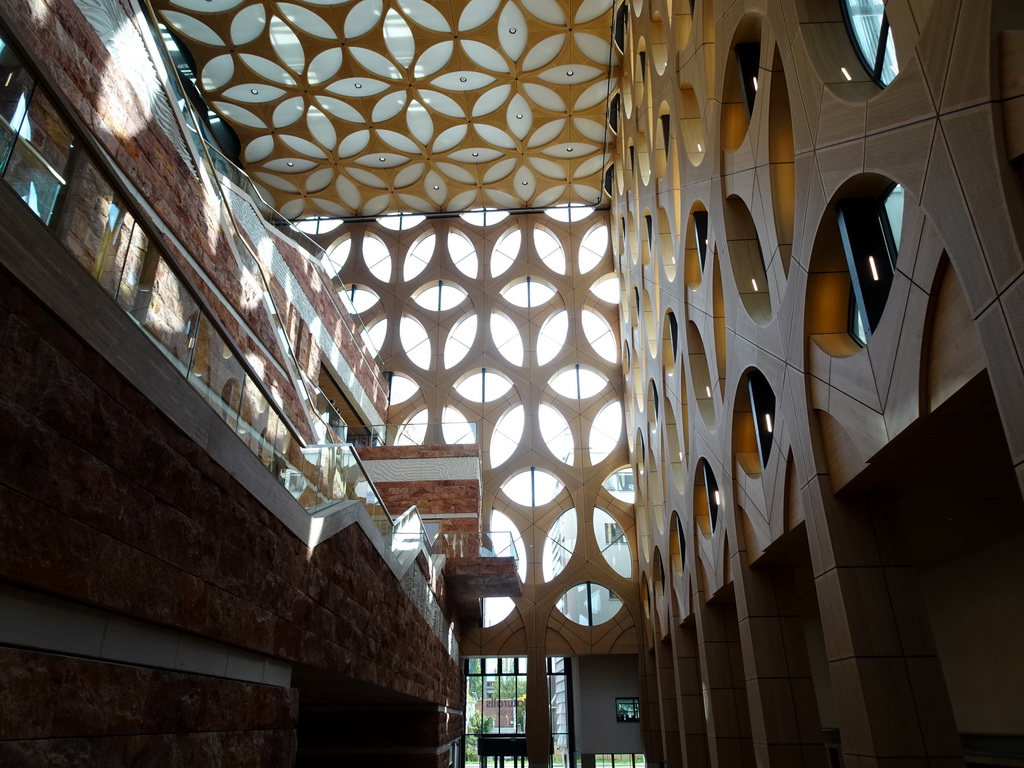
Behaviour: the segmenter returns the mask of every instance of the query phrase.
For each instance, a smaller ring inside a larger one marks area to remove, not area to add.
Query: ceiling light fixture
[[[875,261],[873,256],[869,256],[868,261],[873,280],[878,282],[880,278]]]
[[[843,74],[847,81],[852,81],[852,77],[848,71],[845,67],[841,67],[841,73]]]
[[[567,69],[566,74],[569,77],[573,77],[574,75],[574,71],[572,70],[568,70]]]
[[[254,95],[258,95],[259,93],[259,91],[258,90],[254,88],[255,89],[250,89],[250,93]]]

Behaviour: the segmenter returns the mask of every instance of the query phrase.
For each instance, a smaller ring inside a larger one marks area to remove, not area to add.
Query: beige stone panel
[[[940,13],[933,13],[929,15],[917,46],[917,55],[920,61],[928,89],[935,104],[940,104],[951,60],[950,53],[952,49],[956,30],[956,22],[964,5],[963,0],[949,0],[944,3]]]
[[[866,138],[865,147],[864,170],[869,173],[877,173],[899,183],[907,189],[911,197],[907,204],[909,208],[923,189],[936,124],[934,120],[926,119],[902,128],[877,133]]]
[[[867,113],[867,104],[863,102],[852,102],[841,100],[830,88],[825,88],[822,95],[818,126],[815,138],[817,147],[821,148],[852,141],[861,137],[865,133]]]
[[[940,111],[946,113],[983,103],[989,100],[997,90],[996,71],[992,66],[992,46],[999,40],[991,34],[992,0],[975,0],[962,5],[958,16],[952,46],[946,50],[950,63],[942,92]]]
[[[922,401],[924,382],[922,362],[925,358],[925,339],[929,297],[923,290],[907,282],[909,293],[904,314],[905,322],[901,331],[894,359],[889,366],[875,364],[874,353],[869,344],[869,349],[879,382],[879,390],[882,394],[887,434],[892,438],[912,424],[922,413],[925,407]]]
[[[1003,101],[1003,122],[1008,156],[1011,160],[1019,158],[1024,152],[1024,94],[1024,31],[1002,31],[999,36],[1000,97]]]
[[[930,326],[928,330],[928,351],[925,358],[926,372],[925,388],[927,409],[933,411],[987,366],[983,344],[965,301],[955,272],[948,266],[943,272],[930,309]]]
[[[1001,304],[997,302],[978,318],[978,329],[984,341],[990,379],[1003,424],[1005,434],[1013,463],[1017,466],[1024,458],[1024,408],[1019,407],[1024,401],[1024,373],[1021,369],[1020,358],[1015,350]]]
[[[901,70],[900,74],[883,90],[876,96],[868,101],[866,131],[870,135],[883,134],[893,129],[933,118],[936,114],[936,108],[924,79],[921,63],[915,56]]]
[[[826,199],[832,199],[838,189],[845,181],[862,172],[864,168],[865,139],[857,140],[830,146],[826,149],[819,149],[815,153],[822,181],[822,185]]]

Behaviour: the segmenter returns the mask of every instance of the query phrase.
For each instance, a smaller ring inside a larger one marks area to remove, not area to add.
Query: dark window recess
[[[638,53],[639,64],[639,68],[640,80],[645,83],[646,80],[647,71],[646,56],[646,51],[642,51]]]
[[[702,461],[702,468],[705,484],[709,516],[712,533],[716,529],[718,516],[720,505],[720,494],[716,479],[707,461]]]
[[[680,561],[679,564],[680,568],[684,567],[686,563],[686,541],[682,523],[679,517],[676,515],[675,520],[676,533],[678,544]]]
[[[635,147],[631,144],[628,149],[628,155],[629,161],[628,166],[628,170],[632,171],[635,166]]]
[[[653,217],[649,214],[645,214],[645,221],[647,238],[647,242],[649,246],[653,246],[654,239],[653,234]]]
[[[669,311],[668,313],[668,317],[673,359],[678,355],[678,323],[673,312]]]
[[[776,398],[772,389],[766,378],[759,371],[753,370],[748,373],[748,390],[761,467],[766,469],[772,448],[775,413]]]
[[[708,213],[705,211],[694,211],[692,216],[699,259],[702,273],[706,263],[708,246]]]
[[[760,55],[760,42],[753,43],[740,43],[735,46],[735,52],[744,100],[747,110],[748,118],[752,116],[758,88],[758,82]]]
[[[618,133],[621,105],[621,94],[617,93],[612,99],[610,104],[608,121],[610,129],[613,133]]]
[[[614,41],[620,52],[624,52],[625,48],[625,38],[628,30],[629,22],[629,10],[628,3],[623,3],[619,8],[615,17],[613,36]]]
[[[614,163],[607,168],[604,176],[603,187],[606,194],[609,198],[612,197],[613,189],[614,171],[615,173]]]
[[[692,15],[695,11],[695,6],[696,0],[689,0],[689,6],[691,14]]]
[[[662,133],[662,149],[666,156],[667,157],[670,145],[671,135],[671,114],[665,114],[660,116],[661,129]]]
[[[894,230],[885,203],[901,187],[892,186],[881,199],[861,199],[845,200],[836,204],[837,217],[846,260],[851,278],[853,306],[851,307],[849,333],[864,344],[877,328],[886,304],[894,276],[899,232]]]
[[[639,699],[635,697],[619,697],[615,698],[616,716],[617,722],[640,722],[640,710]]]

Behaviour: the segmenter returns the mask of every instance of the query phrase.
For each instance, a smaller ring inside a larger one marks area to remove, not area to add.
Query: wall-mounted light
[[[711,398],[711,393],[710,386],[706,386],[706,393],[707,397]]]
[[[758,91],[758,81],[756,76],[755,75],[752,79],[752,83],[753,85],[754,91]]]
[[[765,416],[766,428],[769,433],[773,432],[772,418],[770,413],[766,413]]]
[[[715,505],[720,505],[720,493],[718,490],[714,490],[714,501]]]
[[[755,279],[751,278],[751,281],[754,292],[758,292],[758,286]]]
[[[873,281],[877,282],[880,279],[878,271],[874,256],[868,256],[868,262],[869,266],[872,276]]]
[[[841,67],[841,72],[846,79],[848,81],[852,81],[852,77],[848,71],[845,67]]]

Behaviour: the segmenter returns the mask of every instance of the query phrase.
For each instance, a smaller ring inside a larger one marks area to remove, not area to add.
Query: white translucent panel
[[[580,25],[586,22],[591,21],[611,9],[614,3],[610,0],[586,0],[577,6],[576,14],[574,18],[574,24]]]
[[[623,426],[623,411],[621,403],[617,401],[613,401],[604,406],[598,413],[591,426],[589,443],[591,463],[596,464],[602,461],[613,452],[621,438]]]
[[[494,598],[483,598],[482,603],[482,624],[484,628],[492,627],[503,621],[512,613],[515,608],[515,604],[512,598],[504,597],[498,597]]]
[[[245,45],[256,39],[262,32],[266,23],[266,11],[262,4],[241,9],[235,16],[231,23],[230,32],[232,42],[237,46]]]
[[[506,233],[497,241],[491,255],[490,269],[492,278],[501,275],[510,267],[515,260],[519,252],[521,244],[521,231],[517,228]]]
[[[362,246],[364,262],[373,276],[379,280],[386,283],[390,282],[391,277],[392,261],[390,252],[386,244],[375,236],[368,235],[363,238]]]
[[[405,93],[400,91],[385,94],[372,109],[371,116],[371,120],[375,123],[382,123],[387,121],[399,114],[405,106],[407,97]]]
[[[296,227],[302,231],[311,234],[325,234],[333,231],[343,224],[343,220],[323,217],[312,217],[295,222]]]
[[[258,74],[265,78],[274,82],[286,85],[294,85],[295,81],[294,77],[278,64],[267,59],[253,54],[242,53],[238,56],[248,67]]]
[[[347,15],[343,29],[345,38],[354,38],[365,34],[375,27],[380,18],[383,8],[382,0],[362,0],[353,7]]]
[[[478,372],[470,375],[455,386],[456,392],[462,397],[473,402],[491,402],[503,396],[511,390],[513,386],[512,382],[507,377],[490,370],[482,369]]]
[[[567,35],[562,32],[548,37],[533,45],[523,60],[522,67],[524,71],[534,70],[546,65],[555,59],[565,46]]]
[[[535,468],[531,468],[514,475],[501,486],[501,490],[513,501],[524,506],[539,506],[552,502],[564,486],[560,480],[550,473]]]
[[[305,64],[305,57],[303,48],[298,38],[283,20],[277,17],[272,17],[270,23],[270,38],[272,46],[280,61],[291,70],[298,73],[302,72]]]
[[[632,571],[632,560],[627,538],[620,524],[607,512],[600,508],[595,508],[593,519],[594,533],[601,553],[612,568],[623,578],[630,578]]]
[[[293,157],[287,157],[269,161],[264,164],[265,169],[279,173],[305,173],[312,170],[317,167],[317,163],[311,161]],[[282,139],[287,138],[294,138],[292,137],[282,137]]]
[[[627,503],[633,503],[635,498],[635,481],[632,469],[628,467],[624,467],[615,471],[608,476],[602,484],[602,487],[606,490],[614,497]]]
[[[392,56],[396,60],[404,67],[408,67],[412,62],[415,56],[415,40],[413,34],[408,25],[399,13],[393,9],[389,9],[384,19],[384,34],[385,44]]]
[[[588,368],[577,366],[554,376],[549,383],[556,393],[566,398],[579,399],[586,399],[592,397],[602,391],[608,384],[608,378]]]
[[[515,556],[518,560],[518,573],[521,580],[525,582],[527,567],[527,561],[526,550],[518,528],[508,516],[499,510],[492,509],[489,529],[490,533],[495,534],[492,538],[492,543],[496,554],[500,556]]]
[[[229,55],[223,55],[212,58],[202,70],[202,85],[205,90],[210,91],[218,89],[228,83],[234,75],[235,68],[233,58]]]
[[[429,109],[433,109],[440,114],[461,119],[465,119],[465,113],[462,106],[452,98],[444,94],[434,91],[420,88],[418,92],[421,100]]]
[[[511,99],[506,110],[506,121],[511,132],[520,140],[526,139],[533,125],[533,111],[528,101],[521,94],[516,94]]]
[[[509,73],[507,62],[500,52],[491,46],[476,40],[460,40],[462,48],[472,62],[487,70],[502,73]]]
[[[558,138],[562,133],[566,124],[566,119],[556,119],[545,123],[532,132],[527,143],[528,148],[532,148],[548,144]],[[549,213],[554,210],[563,211],[563,208],[553,209],[550,208],[545,211]],[[536,158],[531,155],[528,159],[535,162]]]
[[[616,362],[618,358],[618,343],[615,335],[610,325],[600,314],[588,309],[583,309],[581,315],[582,324],[585,336],[598,355],[610,362]]]
[[[411,362],[421,368],[428,369],[431,363],[431,344],[426,331],[421,323],[414,318],[407,316],[402,316],[399,326],[399,339],[406,354]]]
[[[591,624],[595,626],[605,623],[615,616],[622,607],[622,601],[609,588],[596,584],[590,584]]]
[[[499,223],[509,216],[509,212],[488,208],[479,208],[460,215],[465,222],[474,226],[487,226]],[[518,245],[515,250],[518,251]],[[493,274],[493,265],[492,267],[492,276]]]
[[[490,331],[495,345],[502,356],[511,363],[517,366],[522,366],[524,359],[524,347],[519,328],[505,315],[499,312],[492,312],[490,322]]]
[[[251,127],[264,129],[267,127],[263,120],[251,111],[240,106],[221,101],[213,101],[213,106],[223,115],[230,120]]]
[[[352,58],[356,59],[364,70],[394,80],[400,80],[403,76],[402,72],[392,64],[390,60],[376,51],[364,48],[349,46],[348,51]]]
[[[389,404],[394,405],[404,403],[414,396],[420,389],[419,385],[412,379],[402,375],[394,374],[391,379],[390,388],[390,397]]]
[[[448,253],[455,267],[462,273],[471,278],[477,278],[478,262],[475,248],[466,236],[456,232],[450,232],[447,239]]]
[[[567,20],[563,11],[561,3],[554,3],[549,0],[520,0],[520,3],[529,13],[543,21],[556,26],[564,26]]]
[[[274,101],[286,93],[283,89],[260,83],[244,83],[225,89],[221,95],[226,98],[245,103],[258,103]]]
[[[461,33],[478,27],[485,23],[496,11],[499,4],[499,0],[471,0],[466,5],[459,17],[458,28]]]
[[[558,92],[545,86],[534,83],[527,83],[522,86],[526,94],[533,102],[547,110],[557,113],[563,113],[568,111],[564,100]]]
[[[307,70],[306,76],[309,83],[313,85],[327,82],[335,76],[341,67],[343,54],[341,48],[333,48],[318,54],[311,62]]]
[[[567,421],[557,409],[545,403],[541,403],[538,408],[540,431],[543,440],[553,455],[560,461],[568,465],[572,465],[574,461],[574,441],[572,432]]]
[[[449,334],[445,344],[444,353],[444,368],[450,369],[464,359],[471,349],[476,337],[478,321],[474,313],[464,318],[454,325]]]
[[[367,77],[342,78],[326,86],[326,90],[339,95],[351,98],[362,98],[376,95],[385,91],[391,86],[387,83]]]
[[[336,39],[336,35],[330,24],[314,12],[296,5],[287,3],[277,3],[280,9],[289,23],[301,30],[315,37],[326,39]]]
[[[307,111],[306,122],[312,136],[325,147],[333,148],[337,140],[337,134],[332,121],[325,114],[315,107],[310,106]]]
[[[442,434],[446,444],[475,444],[477,440],[475,423],[467,421],[461,412],[452,407],[445,407],[442,412]]]
[[[558,610],[571,621],[584,626],[596,626],[608,621],[622,608],[621,600],[606,587],[588,582],[574,586],[565,592],[556,603]]]
[[[555,220],[563,222],[578,222],[590,216],[594,212],[594,207],[575,204],[568,204],[545,209],[544,213]]]
[[[456,125],[441,132],[434,141],[432,151],[436,153],[446,152],[456,147],[463,141],[468,129],[466,125]]]
[[[472,112],[472,117],[479,117],[487,115],[493,112],[502,106],[506,101],[511,90],[511,86],[507,84],[489,89],[476,99],[473,105]]]
[[[402,133],[385,129],[377,129],[376,130],[377,136],[392,148],[401,152],[416,154],[421,151],[419,146],[413,141]]]
[[[350,238],[346,237],[328,250],[323,261],[323,265],[329,277],[335,277],[347,261],[351,250],[352,242]]]
[[[564,310],[560,310],[547,318],[541,327],[537,343],[537,354],[538,364],[543,365],[555,358],[561,350],[565,342],[568,329],[568,313]]]
[[[595,67],[586,65],[558,65],[539,73],[538,77],[543,81],[557,85],[576,85],[589,82],[607,73]],[[592,97],[585,100],[581,97],[575,104],[575,109],[585,109],[600,101],[600,99],[592,103]],[[605,97],[609,91],[606,83],[598,83],[587,90],[604,93]]]
[[[447,18],[432,3],[425,0],[400,0],[396,3],[407,16],[420,26],[432,31],[446,33],[451,31]]]
[[[615,274],[611,274],[599,279],[591,286],[590,291],[601,300],[613,304],[618,304],[620,296],[620,284],[619,279]]]
[[[386,336],[388,324],[387,318],[382,318],[364,329],[360,336],[365,344],[375,356],[383,347]]]
[[[499,18],[498,29],[499,44],[510,59],[517,61],[525,51],[528,39],[528,26],[525,18],[515,3],[506,3]]]
[[[412,100],[409,105],[406,111],[406,120],[410,132],[417,141],[424,145],[428,145],[433,137],[434,133],[434,128],[432,119],[424,106],[415,100]]]
[[[521,405],[517,405],[505,413],[498,421],[495,426],[490,445],[489,456],[490,466],[494,468],[499,466],[509,459],[519,445],[523,432],[525,420],[525,408]]]
[[[538,227],[534,229],[534,245],[539,257],[546,267],[559,274],[564,274],[566,264],[564,251],[558,238],[545,229]]]
[[[428,413],[427,409],[423,409],[410,416],[398,429],[394,441],[394,445],[422,445],[425,438],[427,426]]]
[[[575,509],[570,509],[557,518],[548,531],[542,554],[542,574],[545,582],[549,582],[562,572],[572,556],[577,540],[577,517]]]
[[[378,303],[380,299],[379,295],[371,289],[355,284],[351,284],[345,291],[348,299],[357,313],[361,313],[371,308]]]
[[[508,302],[519,307],[530,307],[539,306],[550,300],[556,292],[554,288],[543,282],[528,277],[522,280],[514,282],[501,291],[501,295]]]
[[[607,225],[603,224],[590,230],[581,242],[578,253],[578,268],[580,273],[590,272],[605,256],[609,242],[609,231]]]
[[[413,297],[414,301],[423,308],[434,311],[447,311],[461,304],[467,297],[467,292],[459,286],[438,281],[437,283],[424,288],[417,292]]]

